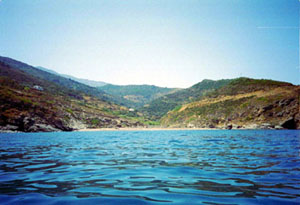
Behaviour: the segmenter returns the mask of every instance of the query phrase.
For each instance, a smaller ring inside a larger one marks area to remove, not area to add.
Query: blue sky
[[[88,79],[103,81],[116,84],[151,84],[170,87],[188,87],[204,79],[214,79],[233,78],[241,76],[279,80],[291,82],[299,85],[299,0],[126,0],[1,0],[0,5],[0,55],[10,57],[32,65],[41,66],[66,74]]]

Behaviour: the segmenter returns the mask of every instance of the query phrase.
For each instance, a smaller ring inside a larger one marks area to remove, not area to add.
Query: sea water
[[[208,131],[192,130],[169,130],[165,131],[108,131],[84,132],[30,133],[0,133],[0,204],[139,204],[294,204],[300,204],[300,140],[299,131],[283,130],[279,131],[269,130],[262,131],[232,130],[214,130]]]

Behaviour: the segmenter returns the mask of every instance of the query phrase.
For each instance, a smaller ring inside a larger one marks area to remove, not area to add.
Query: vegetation
[[[288,83],[262,79],[239,78],[215,81],[211,80],[204,80],[187,89],[174,89],[145,85],[136,85],[126,86],[106,85],[100,88],[91,87],[53,73],[48,72],[9,58],[0,57],[0,130],[28,131],[26,132],[41,131],[73,130],[75,129],[108,127],[113,128],[147,126],[198,127],[210,127],[225,128],[230,125],[234,124],[241,127],[253,124],[267,124],[274,128],[277,124],[289,128],[300,127],[299,101],[300,87]]]
[[[213,91],[221,87],[226,85],[232,81],[230,80],[221,80],[217,81],[209,80],[204,80],[201,82],[196,84],[189,88],[185,89],[179,90],[173,93],[165,95],[152,101],[147,105],[142,108],[141,111],[146,114],[145,115],[154,120],[160,119],[163,116],[169,111],[172,110],[178,106],[180,106],[186,103],[192,102],[199,99],[204,95],[209,92]]]
[[[77,86],[76,89],[71,89],[78,84],[58,76],[56,81],[56,77],[34,68],[24,64],[23,70],[18,68],[22,66],[20,62],[7,64],[7,59],[3,62],[0,57],[0,127],[13,126],[15,130],[21,131],[66,130],[70,130],[82,128],[103,127],[144,126],[140,122],[131,118],[131,113],[128,108],[122,107],[106,101],[106,99],[101,99],[101,92],[93,93],[91,89],[82,85]],[[41,90],[35,88],[35,86],[41,87]],[[50,80],[45,80],[47,75]],[[122,116],[116,113],[122,113]]]
[[[266,91],[273,88],[285,86],[289,86],[293,85],[289,83],[276,81],[263,79],[254,79],[242,77],[241,78],[237,78],[230,81],[227,85],[223,86],[219,89],[214,91],[207,94],[207,96],[211,97],[215,97],[221,95],[234,95],[239,94],[252,92],[260,90],[264,90]]]
[[[30,76],[31,79],[34,79],[34,82],[38,81],[37,84],[47,84],[46,89],[52,93],[60,92],[59,94],[65,95],[67,92],[70,97],[80,98],[81,94],[79,93],[85,93],[85,94],[94,96],[102,100],[106,101],[110,101],[112,97],[108,95],[102,91],[75,81],[55,74],[47,72],[26,64],[12,59],[0,56],[0,62],[4,65],[8,66],[11,68],[18,69],[18,73],[25,73]],[[22,82],[22,79],[19,79],[17,75],[16,77],[17,82]],[[62,91],[57,89],[57,85],[64,89]]]
[[[116,85],[108,84],[97,88],[111,95],[116,99],[118,103],[124,105],[128,107],[132,107],[136,109],[143,106],[151,101],[169,93],[173,92],[176,89],[172,88],[165,88],[152,85],[130,85],[122,86]]]
[[[161,119],[162,124],[166,126],[189,127],[214,127],[225,128],[230,124],[234,124],[241,127],[256,124],[268,124],[268,126],[275,127],[275,125],[279,125],[287,119],[291,119],[294,121],[295,127],[300,126],[299,101],[296,96],[299,96],[300,92],[300,87],[287,83],[269,80],[260,80],[245,78],[237,78],[239,79],[234,79],[226,85],[223,86],[218,89],[208,92],[196,101],[177,107],[171,111]]]

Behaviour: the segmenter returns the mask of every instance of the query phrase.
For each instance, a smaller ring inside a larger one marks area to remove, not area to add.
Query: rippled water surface
[[[85,204],[186,204],[300,204],[300,140],[299,131],[194,131],[125,131],[38,133],[0,134],[0,204],[58,204],[62,203]]]

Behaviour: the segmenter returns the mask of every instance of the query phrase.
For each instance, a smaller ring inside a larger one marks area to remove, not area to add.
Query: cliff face
[[[161,119],[162,125],[172,127],[188,127],[211,128],[225,128],[229,129],[233,128],[266,129],[275,128],[280,129],[284,128],[289,129],[299,129],[300,125],[299,102],[300,86],[295,86],[290,84],[273,81],[259,80],[240,78],[225,86],[215,91],[209,93],[197,101],[183,105],[169,112]]]

